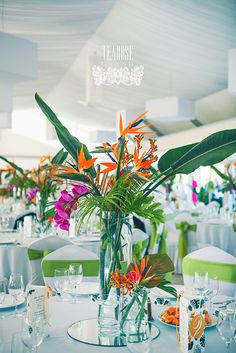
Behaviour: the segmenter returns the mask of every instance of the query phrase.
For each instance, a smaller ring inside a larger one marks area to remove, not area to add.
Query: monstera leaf
[[[87,159],[91,159],[92,157],[88,151],[87,147],[78,140],[75,136],[71,135],[67,128],[63,125],[52,110],[43,100],[36,92],[35,97],[35,98],[39,106],[44,114],[54,127],[56,131],[59,140],[64,147],[75,161],[77,161],[78,155],[82,146],[83,146],[83,151],[86,158]],[[94,178],[96,174],[94,167],[92,167],[88,169],[88,171]]]
[[[160,158],[158,165],[162,173],[167,172],[169,176],[177,174],[188,174],[192,172],[196,169],[201,166],[210,166],[220,162],[235,152],[236,152],[236,129],[226,130],[220,131],[209,136],[200,142],[196,144],[189,145],[170,150]]]

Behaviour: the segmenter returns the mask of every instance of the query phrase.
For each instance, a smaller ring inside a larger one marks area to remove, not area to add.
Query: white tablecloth
[[[53,299],[52,314],[52,320],[51,333],[50,337],[46,338],[38,349],[38,353],[64,353],[68,352],[73,353],[101,353],[105,352],[108,353],[125,353],[129,351],[126,347],[118,348],[101,347],[88,345],[71,339],[67,334],[67,330],[70,325],[78,320],[96,317],[97,313],[97,305],[91,301],[91,298],[81,298],[79,304],[72,304],[65,302],[58,302]],[[158,325],[160,329],[160,335],[151,345],[151,353],[176,353],[180,352],[177,342],[175,328],[170,327],[158,322]],[[206,348],[205,353],[220,353],[227,352],[223,342],[220,338],[218,333],[215,327],[206,330]],[[5,318],[0,320],[0,335],[2,334],[5,342],[4,353],[10,353],[10,343],[12,333],[17,331],[16,319]],[[232,343],[231,352],[235,352],[236,347],[235,343]],[[155,315],[155,309],[153,306],[153,312]]]

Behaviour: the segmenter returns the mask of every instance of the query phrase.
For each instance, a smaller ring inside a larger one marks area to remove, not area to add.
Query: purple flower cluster
[[[33,200],[35,197],[38,191],[38,188],[36,187],[34,188],[30,188],[26,189],[26,197],[29,202]]]
[[[72,212],[76,210],[77,208],[77,204],[78,198],[82,195],[86,194],[88,192],[88,188],[86,186],[82,185],[76,185],[72,184],[73,188],[72,189],[72,194],[71,194],[66,190],[61,191],[61,196],[57,202],[54,205],[56,212],[54,218],[56,228],[58,226],[63,230],[69,231],[70,224],[69,221]]]

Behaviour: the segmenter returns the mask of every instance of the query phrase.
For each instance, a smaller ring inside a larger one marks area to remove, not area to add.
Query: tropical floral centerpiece
[[[145,112],[135,119],[124,128],[122,118],[120,116],[118,140],[113,144],[106,142],[94,150],[89,152],[87,147],[71,134],[41,97],[36,93],[35,98],[40,108],[55,128],[58,138],[69,154],[69,158],[65,164],[58,163],[54,168],[54,177],[70,180],[72,191],[65,190],[61,191],[61,197],[55,205],[55,219],[57,226],[63,229],[68,229],[70,224],[70,216],[76,209],[79,213],[78,220],[81,223],[95,213],[99,215],[101,226],[100,269],[100,289],[102,294],[108,294],[112,285],[116,285],[120,275],[127,274],[121,278],[121,283],[125,280],[130,287],[125,287],[137,303],[140,289],[152,283],[169,292],[170,290],[168,283],[164,282],[164,275],[173,270],[173,265],[167,254],[156,255],[155,260],[156,266],[161,269],[161,276],[156,283],[150,273],[145,278],[146,260],[139,266],[144,266],[145,270],[136,271],[140,278],[132,284],[133,278],[126,269],[131,260],[129,243],[132,228],[129,216],[134,215],[149,219],[155,232],[159,223],[164,222],[164,215],[159,202],[155,201],[153,194],[157,189],[164,182],[177,174],[189,174],[202,165],[211,165],[219,162],[236,151],[236,129],[227,130],[216,133],[201,141],[170,150],[163,155],[157,163],[157,145],[155,140],[150,139],[146,148],[142,146],[143,137],[152,133],[146,130],[147,126],[144,122]],[[97,157],[92,157],[91,152],[95,155],[103,153],[103,160],[99,162]],[[133,136],[133,145],[128,139],[129,134]],[[145,253],[149,253],[150,240]],[[117,287],[118,293],[123,288]],[[156,236],[154,231],[151,236]]]

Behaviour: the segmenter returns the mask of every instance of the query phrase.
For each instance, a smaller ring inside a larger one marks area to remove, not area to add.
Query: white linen
[[[120,348],[108,347],[99,347],[85,344],[74,340],[68,336],[67,331],[68,327],[73,323],[79,320],[96,317],[98,308],[96,304],[89,298],[85,298],[81,297],[79,304],[71,304],[67,302],[59,302],[54,298],[52,303],[51,328],[50,334],[38,348],[38,353],[63,353],[67,352],[74,353],[101,353],[105,352],[110,353],[114,352],[119,353],[128,353],[128,349],[124,347]],[[151,352],[175,353],[179,352],[175,329],[167,326],[159,322],[156,322],[161,332],[159,337],[151,343]],[[4,338],[5,348],[4,353],[10,353],[10,345],[12,334],[15,332],[20,331],[20,322],[17,323],[17,318],[9,317],[0,321],[0,334]],[[225,344],[221,339],[215,327],[206,331],[206,353],[220,353],[225,351]],[[233,352],[236,346],[236,344],[232,342],[231,352]],[[153,306],[153,310],[154,316],[157,311],[157,306]]]
[[[30,263],[28,259],[27,248],[26,246],[12,245],[0,245],[0,277],[5,277],[9,279],[10,274],[14,273],[17,274],[21,274],[23,275],[24,283],[26,286],[28,284],[31,278],[31,272]]]

